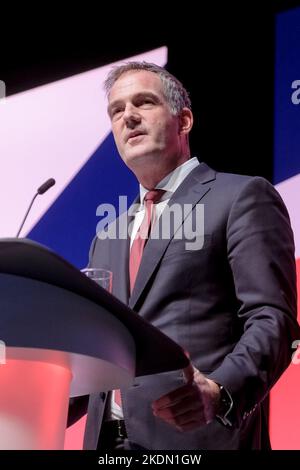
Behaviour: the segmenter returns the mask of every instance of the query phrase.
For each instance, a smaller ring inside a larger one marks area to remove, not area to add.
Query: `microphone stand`
[[[45,193],[51,187],[55,184],[55,180],[52,178],[50,178],[38,188],[36,193],[33,198],[25,215],[22,222],[20,227],[17,233],[16,238],[18,238],[21,231],[23,227],[27,217],[35,200],[38,195],[41,195]]]
[[[17,233],[16,238],[18,238],[21,231],[23,227],[27,217],[36,198],[39,194],[38,191],[34,196],[25,215],[19,229]]]

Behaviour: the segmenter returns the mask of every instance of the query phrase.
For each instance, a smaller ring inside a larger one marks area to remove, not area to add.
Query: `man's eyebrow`
[[[160,97],[156,94],[150,91],[143,91],[145,92],[136,93],[138,94],[134,95],[133,99],[147,98],[147,97],[151,98],[156,102],[161,102],[161,101]]]
[[[159,103],[162,102],[161,98],[157,95],[150,91],[146,91],[144,92],[140,92],[133,95],[131,99],[134,103],[135,100],[138,100],[144,98],[148,98],[146,97],[153,99],[154,102],[155,100],[155,103]],[[110,113],[113,108],[123,104],[124,99],[123,101],[119,99],[112,102],[108,105],[107,110],[108,114],[110,114]]]
[[[109,115],[113,107],[115,107],[122,104],[122,100],[116,100],[112,102],[108,105],[107,110],[107,111]]]

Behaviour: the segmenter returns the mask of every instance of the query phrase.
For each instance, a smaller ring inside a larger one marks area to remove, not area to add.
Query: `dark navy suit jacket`
[[[113,294],[178,343],[189,353],[194,366],[207,376],[229,389],[235,404],[230,415],[233,427],[227,427],[216,420],[193,431],[181,432],[153,416],[150,403],[164,394],[182,385],[184,381],[180,370],[157,375],[137,377],[130,389],[122,391],[122,402],[129,441],[148,449],[257,449],[269,447],[266,406],[269,391],[291,360],[291,347],[293,340],[300,337],[296,316],[296,292],[294,246],[288,213],[279,195],[270,183],[260,177],[250,177],[216,172],[202,163],[189,174],[170,199],[169,206],[176,202],[182,209],[182,219],[173,223],[170,236],[163,239],[150,239],[146,245],[134,289],[130,298],[128,267],[130,239],[94,239],[90,254],[90,266],[106,268],[114,271]],[[88,449],[96,449],[105,403],[105,394],[90,396],[84,446]],[[196,222],[197,204],[204,208],[204,233],[197,227],[200,242],[203,234],[201,249],[186,249],[187,238],[195,228],[189,222],[183,231],[183,218]],[[124,213],[115,223],[124,229],[132,219]],[[178,237],[179,229],[186,237]]]

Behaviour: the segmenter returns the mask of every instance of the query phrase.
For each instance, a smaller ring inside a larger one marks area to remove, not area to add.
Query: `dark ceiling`
[[[195,117],[195,124],[191,139],[193,152],[219,170],[262,175],[272,180],[273,140],[273,94],[275,45],[274,40],[276,13],[299,4],[299,2],[275,1],[270,7],[246,2],[239,6],[226,2],[222,7],[214,2],[200,4],[196,7],[175,8],[166,15],[150,6],[138,15],[131,15],[128,9],[124,15],[117,5],[104,12],[95,7],[77,12],[76,21],[72,12],[63,15],[50,10],[36,11],[29,21],[23,21],[22,12],[18,11],[18,19],[14,22],[1,20],[3,27],[0,34],[2,44],[0,78],[5,81],[8,95],[146,51],[164,45],[168,46],[169,56],[167,68],[184,82],[191,95]]]

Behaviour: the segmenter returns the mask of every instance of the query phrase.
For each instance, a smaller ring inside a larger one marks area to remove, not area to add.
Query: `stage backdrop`
[[[300,63],[300,8],[278,14],[276,28],[276,59],[275,82],[275,100],[274,181],[288,208],[294,232],[296,249],[296,257],[298,277],[298,293],[300,292],[300,213],[299,209],[300,199]],[[299,430],[300,414],[300,402],[299,398],[300,382],[300,350],[296,351],[296,343],[290,350],[295,352],[293,363],[282,377],[271,393],[271,408],[270,419],[272,443],[274,449],[300,449],[300,434]],[[299,296],[298,294],[298,319],[300,320]]]
[[[102,203],[111,203],[118,209],[118,195],[126,195],[131,202],[138,190],[136,179],[123,163],[117,153],[110,130],[110,122],[106,112],[107,103],[103,87],[103,82],[112,64],[14,95],[0,102],[0,127],[1,131],[0,146],[1,163],[0,182],[0,237],[14,237],[30,202],[37,188],[50,177],[56,178],[56,185],[36,200],[24,229],[21,234],[48,246],[79,268],[87,266],[89,246],[96,233],[96,226],[100,219],[96,214],[97,207]],[[65,449],[82,449],[82,440],[85,418],[67,431]],[[167,47],[162,47],[125,60],[144,60],[164,66],[167,61]]]
[[[50,177],[56,178],[56,185],[36,201],[22,234],[48,246],[79,268],[85,267],[88,260],[88,250],[99,220],[95,213],[98,205],[104,202],[112,203],[118,208],[118,195],[123,194],[132,200],[137,191],[136,180],[119,158],[111,135],[102,83],[111,65],[103,67],[21,93],[10,97],[0,103],[0,127],[1,131],[0,148],[1,161],[0,184],[0,210],[1,216],[0,237],[14,237],[37,186]],[[277,27],[276,96],[275,111],[275,182],[289,209],[295,234],[297,259],[300,251],[300,224],[297,205],[299,199],[300,135],[298,131],[300,112],[300,35],[299,31],[300,9],[279,15]],[[272,393],[270,417],[272,444],[277,449],[300,449],[300,435],[297,428],[300,418],[300,404],[297,396],[300,386],[300,365],[292,364]],[[65,449],[78,449],[82,447],[82,438],[85,418],[67,431]],[[167,49],[163,47],[135,57],[139,60],[152,61],[163,66],[167,61]]]

